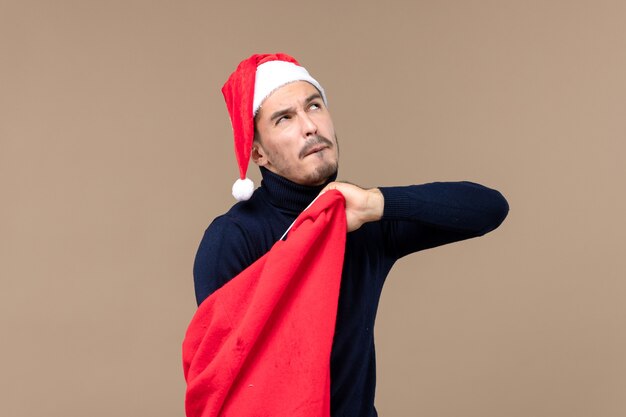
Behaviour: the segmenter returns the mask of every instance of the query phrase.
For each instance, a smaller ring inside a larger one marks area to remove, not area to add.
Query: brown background
[[[342,148],[340,178],[368,186],[468,179],[499,189],[507,196],[512,209],[503,227],[483,238],[416,254],[399,262],[387,281],[377,322],[378,382],[377,401],[381,416],[534,416],[626,416],[626,326],[624,153],[626,149],[626,1],[455,1],[319,2],[101,1],[4,1],[0,2],[0,258],[1,290],[0,414],[4,416],[182,416],[184,390],[179,345],[195,308],[191,269],[199,238],[210,220],[233,204],[229,189],[236,175],[229,122],[219,89],[238,61],[253,53],[283,51],[295,55],[327,89]]]

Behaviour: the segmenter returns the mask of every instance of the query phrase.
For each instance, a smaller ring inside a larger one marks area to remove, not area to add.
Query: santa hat
[[[295,81],[307,81],[317,88],[322,96],[323,102],[327,102],[324,90],[321,86],[293,57],[280,53],[275,54],[256,54],[241,62],[224,85],[222,90],[231,121],[234,137],[235,152],[239,168],[240,177],[234,184],[232,188],[232,194],[239,201],[248,200],[254,191],[254,184],[246,175],[254,137],[254,118],[262,103],[270,94],[280,87]]]

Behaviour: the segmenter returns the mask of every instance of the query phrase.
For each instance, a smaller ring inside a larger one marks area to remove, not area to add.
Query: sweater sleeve
[[[385,224],[386,243],[398,258],[413,252],[483,235],[497,228],[506,217],[509,209],[507,201],[500,192],[471,182],[437,182],[428,184],[399,187],[380,187],[385,200],[385,205],[382,219]]]
[[[196,299],[198,306],[211,294],[221,287],[255,261],[249,247],[249,241],[242,227],[235,221],[227,216],[220,216],[213,221],[205,232],[200,244],[195,258],[193,270]]]

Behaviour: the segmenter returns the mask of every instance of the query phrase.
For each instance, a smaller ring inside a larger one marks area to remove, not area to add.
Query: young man
[[[334,188],[342,193],[346,202],[347,233],[335,329],[331,354],[331,416],[369,417],[377,415],[374,406],[375,382],[374,321],[384,281],[395,261],[413,252],[482,235],[498,227],[507,215],[508,205],[503,196],[497,191],[469,182],[441,183],[367,189],[336,181],[338,162],[338,143],[323,87],[294,59],[284,54],[254,55],[241,63],[223,88],[235,135],[235,145],[241,176],[233,188],[233,194],[241,201],[213,221],[206,231],[197,253],[194,268],[195,289],[198,304],[270,250],[297,217],[319,193]],[[252,193],[252,184],[245,176],[249,158],[260,167],[263,179],[261,186]]]

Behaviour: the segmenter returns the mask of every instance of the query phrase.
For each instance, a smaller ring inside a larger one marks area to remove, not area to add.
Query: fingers
[[[331,182],[324,187],[320,193],[320,195],[330,190],[336,189],[338,188],[338,184],[341,184],[337,182]]]
[[[350,190],[358,190],[362,191],[365,190],[361,187],[349,182],[342,182],[336,181],[330,183],[323,188],[320,194],[322,194],[330,190],[337,190],[341,192],[350,192]]]

